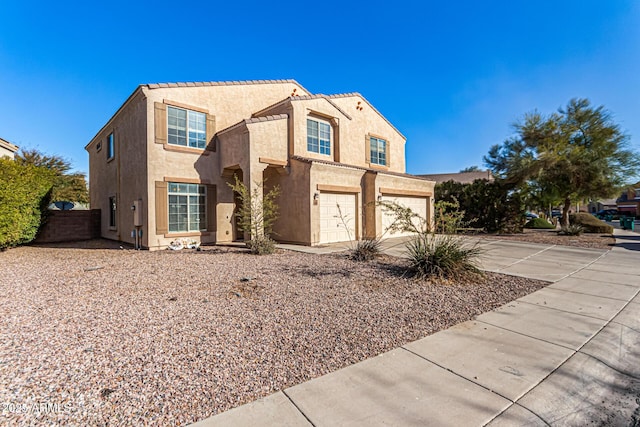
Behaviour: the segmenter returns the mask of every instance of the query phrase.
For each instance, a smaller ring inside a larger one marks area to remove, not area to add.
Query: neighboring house
[[[590,213],[594,213],[598,212],[602,210],[613,209],[617,209],[616,199],[601,199],[596,201],[590,201],[588,204],[588,210]]]
[[[640,181],[634,185],[629,186],[626,191],[616,201],[617,209],[621,215],[636,216],[640,216]]]
[[[142,231],[142,246],[152,249],[166,247],[174,238],[187,237],[206,243],[228,242],[244,238],[235,221],[238,199],[229,186],[236,176],[250,187],[266,179],[265,191],[276,185],[282,190],[279,199],[280,217],[274,227],[276,241],[313,245],[381,235],[393,220],[375,201],[395,201],[411,208],[431,222],[433,216],[433,181],[405,174],[405,137],[359,93],[332,95],[313,95],[294,80],[261,81],[152,84],[139,86],[85,148],[90,156],[90,208],[102,210],[102,237],[133,243],[132,231],[136,227]],[[338,205],[348,227],[340,219]]]
[[[440,183],[451,181],[464,184],[468,184],[472,183],[476,180],[480,179],[484,179],[490,181],[494,181],[494,177],[489,170],[484,171],[461,172],[457,173],[433,174],[422,174],[417,176]]]
[[[0,139],[0,157],[9,157],[12,159],[16,158],[15,157],[15,152],[17,152],[19,148],[19,147],[1,138]]]

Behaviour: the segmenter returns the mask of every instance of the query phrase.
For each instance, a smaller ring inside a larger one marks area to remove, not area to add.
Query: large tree
[[[55,179],[51,195],[51,202],[66,201],[81,203],[87,203],[89,200],[86,182],[85,175],[81,173],[68,173],[71,169],[71,165],[69,161],[57,155],[46,155],[34,149],[23,149],[16,154],[16,162],[22,165],[30,165],[47,168],[55,174]]]
[[[484,158],[485,163],[497,177],[522,188],[535,188],[550,199],[558,200],[563,206],[561,225],[566,228],[569,224],[569,211],[572,203],[588,199],[612,197],[624,183],[637,174],[640,166],[640,156],[629,147],[629,138],[613,120],[611,114],[603,106],[593,107],[587,99],[571,99],[565,108],[560,108],[557,113],[546,116],[536,111],[526,114],[522,120],[514,124],[516,134],[500,145],[493,146]]]

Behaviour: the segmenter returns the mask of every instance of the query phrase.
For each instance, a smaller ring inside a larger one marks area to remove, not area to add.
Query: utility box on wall
[[[143,225],[142,220],[142,200],[138,200],[134,201],[132,206],[133,212],[133,217],[134,225],[135,227],[139,227]]]

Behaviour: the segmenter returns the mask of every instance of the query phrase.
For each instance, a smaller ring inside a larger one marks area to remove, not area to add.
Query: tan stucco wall
[[[178,103],[194,106],[206,110],[216,118],[216,131],[219,131],[250,117],[256,112],[270,105],[289,97],[295,88],[298,93],[307,94],[301,86],[291,83],[273,83],[265,84],[227,85],[174,88],[145,89],[150,101],[155,102],[161,102],[165,99]]]
[[[363,202],[362,186],[362,182],[365,172],[364,170],[346,167],[327,165],[319,163],[313,163],[310,169],[310,210],[311,246],[320,243],[320,207],[318,203],[313,200],[313,194],[324,192],[322,191],[356,194],[356,216],[355,221],[356,239],[360,238],[363,234],[362,229],[363,219],[362,200]],[[321,190],[326,186],[331,186],[337,188],[334,190]],[[340,187],[345,188],[358,188],[358,191],[346,190],[339,189]]]
[[[293,160],[290,164],[288,175],[281,175],[272,169],[267,170],[267,184],[276,183],[280,188],[281,194],[277,201],[279,206],[280,216],[273,227],[275,239],[283,242],[296,243],[307,245],[311,245],[311,225],[309,220],[312,203],[313,192],[309,192],[310,184],[310,164]]]
[[[293,142],[292,154],[309,158],[332,161],[360,167],[373,168],[401,173],[405,173],[405,139],[382,117],[370,107],[362,97],[353,94],[353,96],[333,98],[329,100],[323,98],[309,99],[294,99],[290,101],[293,121],[291,138]],[[307,151],[307,118],[318,119],[329,122],[333,129],[331,156]],[[366,137],[369,135],[379,137],[388,141],[388,167],[383,167],[367,162]],[[331,104],[337,105],[340,109]]]
[[[87,147],[89,155],[89,171],[90,201],[91,209],[101,209],[101,235],[106,238],[132,243],[135,241],[130,235],[133,228],[133,213],[131,206],[135,200],[143,199],[143,224],[147,224],[146,212],[147,204],[147,160],[146,143],[147,139],[145,98],[143,92],[137,92],[122,109],[111,123],[104,127],[92,140]],[[109,199],[112,195],[117,197],[116,222],[116,229],[109,228]],[[112,160],[107,160],[107,137],[112,131],[114,135],[115,155]],[[142,232],[146,240],[148,236],[148,229],[145,225]],[[97,151],[97,142],[101,142],[101,149]]]
[[[370,134],[387,140],[389,144],[389,172],[406,173],[405,148],[406,139],[365,101],[361,96],[355,95],[354,96],[330,98],[332,102],[339,106],[346,113],[353,117],[347,124],[349,143],[345,144],[341,143],[341,162],[358,166],[378,168],[379,166],[366,163],[364,146],[365,142],[365,135]]]

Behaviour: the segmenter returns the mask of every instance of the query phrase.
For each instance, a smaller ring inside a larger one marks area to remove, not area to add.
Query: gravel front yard
[[[500,235],[500,234],[481,236],[491,239],[508,240],[520,241],[534,243],[569,246],[576,247],[600,249],[611,249],[615,242],[615,238],[611,234],[584,233],[579,236],[574,236],[558,235],[557,230],[544,230],[524,229],[523,233],[519,234],[508,234]]]
[[[1,288],[0,305],[0,380],[1,424],[136,425],[185,425],[373,356],[471,318],[545,286],[544,282],[489,273],[482,284],[441,284],[418,282],[401,276],[398,268],[403,261],[386,257],[372,263],[354,263],[342,255],[313,255],[285,252],[258,258],[234,249],[217,248],[198,252],[141,252],[122,250],[24,247],[0,253]]]

